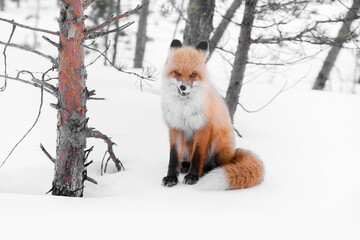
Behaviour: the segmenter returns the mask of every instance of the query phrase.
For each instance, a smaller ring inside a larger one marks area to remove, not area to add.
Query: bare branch
[[[98,184],[97,181],[87,175],[86,174],[85,180],[86,180],[96,185]]]
[[[0,21],[8,22],[9,23],[17,26],[22,28],[29,29],[35,31],[42,32],[50,34],[59,36],[59,32],[55,32],[44,29],[31,27],[29,26],[18,23],[13,20],[3,19],[5,18],[0,18]]]
[[[36,118],[34,122],[30,128],[25,134],[16,144],[12,149],[0,166],[0,169],[3,166],[11,155],[19,145],[33,129],[37,123],[40,117],[43,104],[43,95],[44,89],[42,84],[41,86],[41,92],[40,103],[38,113]]]
[[[86,36],[85,35],[85,40],[88,39],[93,39],[110,34],[111,33],[119,32],[125,29],[134,23],[134,20],[133,22],[129,22],[125,24],[124,25],[114,29],[108,31],[100,32],[94,32]]]
[[[43,36],[41,37],[52,45],[54,46],[58,49],[60,49],[60,45],[57,43],[56,43],[45,36]]]
[[[273,102],[276,98],[278,96],[283,92],[287,91],[292,88],[294,87],[304,79],[307,75],[308,74],[306,74],[297,81],[292,85],[286,88],[288,81],[285,82],[285,83],[279,91],[265,104],[261,107],[255,110],[249,110],[242,105],[242,104],[238,102],[238,104],[245,112],[250,113],[255,113],[260,111],[266,107]]]
[[[36,82],[32,82],[24,79],[8,76],[7,75],[7,79],[18,81],[26,84],[31,85],[35,87],[42,88],[40,87],[44,86],[42,82],[41,83],[37,81]],[[57,93],[54,92],[46,88],[43,89],[43,90],[48,93],[49,93],[54,96],[57,97]],[[4,75],[0,75],[0,77],[5,77]]]
[[[44,79],[47,72],[53,69],[54,68],[51,68],[45,72],[42,76],[42,80],[37,79],[32,72],[28,71],[29,70],[24,70],[18,71],[18,73],[16,77],[17,79],[22,74],[27,74],[31,75],[32,79],[33,82],[38,83],[38,84],[43,86],[50,90],[54,93],[57,93],[57,88],[51,84],[46,82],[45,81]]]
[[[25,51],[31,52],[38,55],[48,59],[53,63],[53,65],[57,66],[57,62],[56,59],[49,55],[47,55],[39,51],[32,49],[28,47],[12,43],[8,43],[8,44],[4,42],[0,41],[0,44],[4,45],[8,45],[8,46],[24,50]]]
[[[96,138],[104,140],[108,147],[108,150],[107,150],[112,160],[113,160],[118,171],[124,170],[125,169],[123,165],[119,159],[117,159],[113,151],[113,145],[115,145],[115,143],[111,141],[111,139],[104,134],[99,131],[92,128],[88,128],[87,131],[87,138]]]
[[[5,46],[3,51],[4,59],[4,67],[5,65],[4,72],[4,76],[5,74],[4,81],[4,85],[0,88],[0,92],[4,91],[6,89],[7,85],[7,61],[6,50],[8,45],[9,45],[16,28],[16,27],[17,26],[13,25],[12,31],[10,35],[9,39]]]
[[[51,156],[41,143],[40,142],[40,147],[41,149],[50,160],[51,161],[54,163],[55,163],[56,159]]]
[[[134,9],[130,11],[126,12],[122,14],[111,18],[106,21],[98,26],[93,28],[86,31],[85,30],[85,35],[90,35],[92,33],[100,30],[106,26],[112,23],[113,22],[118,20],[129,16],[138,12],[142,7],[142,5],[136,5],[138,6]]]
[[[92,3],[96,1],[97,0],[86,0],[88,1],[85,0],[83,4],[83,8],[85,9],[91,5]]]
[[[287,82],[285,82],[285,83],[281,89],[265,104],[261,107],[255,110],[249,110],[244,107],[239,101],[238,104],[245,112],[250,113],[255,113],[259,111],[260,111],[266,107],[275,100],[276,97],[283,92],[287,84]]]
[[[121,65],[117,66],[103,53],[97,49],[84,45],[82,45],[86,48],[97,52],[105,58],[113,67],[119,71],[127,74],[136,76],[142,80],[153,81],[155,81],[153,72],[147,71],[146,73],[148,74],[144,75],[141,75],[137,73],[124,70],[124,69]]]

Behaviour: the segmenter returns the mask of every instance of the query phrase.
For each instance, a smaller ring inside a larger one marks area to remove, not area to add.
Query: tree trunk
[[[223,16],[222,20],[216,29],[209,43],[209,53],[208,58],[209,60],[213,52],[218,44],[231,20],[233,18],[234,14],[239,7],[240,7],[243,0],[234,0],[233,2],[227,11],[225,15],[226,16]]]
[[[230,81],[227,91],[225,99],[227,104],[229,108],[230,114],[232,120],[238,104],[238,101],[247,62],[249,49],[250,48],[251,34],[253,23],[255,16],[255,12],[257,0],[246,0],[245,3],[244,17],[243,17],[239,39],[233,67],[231,74]]]
[[[334,44],[331,48],[318,75],[318,76],[313,86],[313,89],[318,90],[323,90],[327,81],[331,71],[344,42],[349,35],[351,30],[350,28],[353,21],[354,20],[348,20],[350,21],[345,21],[339,31],[336,39]],[[354,19],[354,18],[359,10],[360,6],[360,0],[354,0],[352,6],[347,13],[345,19]]]
[[[41,7],[40,4],[41,4],[40,0],[36,0],[36,4],[35,17],[35,22],[34,26],[37,27],[38,27],[39,23],[40,11]],[[36,36],[38,36],[36,31],[34,31],[34,38],[33,49],[36,49],[37,48],[39,44],[38,41],[38,37]]]
[[[115,63],[116,61],[117,49],[117,45],[119,34],[119,32],[116,32],[114,35],[113,51],[112,62]],[[117,0],[116,9],[116,15],[119,15],[120,13],[121,6],[120,5],[121,0]],[[115,23],[117,29],[119,26],[119,21],[117,21]]]
[[[53,182],[52,194],[55,195],[79,197],[83,195],[84,178],[83,174],[84,170],[84,151],[86,144],[86,130],[87,126],[86,111],[86,84],[85,86],[86,72],[84,66],[84,52],[82,44],[83,43],[85,26],[82,19],[83,15],[83,0],[65,0],[60,2],[60,15],[59,19],[60,31],[59,70],[58,88],[59,86],[58,109],[57,140],[57,145],[55,169],[55,174]]]
[[[215,0],[209,0],[205,1],[197,0],[190,0],[189,5],[187,10],[188,14],[188,17],[186,25],[183,39],[184,45],[194,46],[200,41],[208,41],[211,33],[213,29],[213,19],[215,4]]]
[[[142,0],[142,4],[143,8],[140,13],[140,15],[138,29],[136,36],[136,46],[134,64],[134,68],[142,68],[143,64],[144,52],[145,54],[146,37],[147,19],[149,11],[149,5],[148,0]]]
[[[4,11],[5,9],[5,0],[0,0],[0,11]]]

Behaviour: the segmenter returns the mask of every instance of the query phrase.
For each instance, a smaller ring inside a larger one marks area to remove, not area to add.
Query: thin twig
[[[112,23],[113,22],[118,20],[129,16],[138,12],[142,7],[142,5],[136,5],[138,6],[134,9],[130,11],[126,12],[122,14],[111,18],[106,21],[98,26],[93,28],[86,31],[85,30],[85,35],[90,35],[92,33],[100,30],[106,26]]]
[[[7,85],[7,59],[6,50],[8,45],[9,45],[16,28],[16,25],[13,25],[12,31],[9,38],[7,43],[6,44],[3,51],[4,59],[4,67],[5,65],[4,72],[4,76],[5,74],[4,81],[4,85],[0,88],[0,92],[2,92],[6,89]]]
[[[261,107],[255,110],[249,110],[242,105],[242,104],[238,102],[238,104],[245,112],[249,113],[253,113],[261,111],[263,109],[273,102],[277,96],[278,96],[282,93],[289,90],[290,89],[294,87],[299,83],[307,76],[310,71],[308,71],[308,73],[303,76],[297,81],[292,85],[286,88],[288,81],[285,82],[285,83],[279,91],[265,104]]]
[[[11,47],[12,47],[24,50],[25,51],[31,52],[48,59],[56,66],[57,64],[56,59],[49,55],[47,55],[39,51],[32,49],[28,47],[12,43],[7,44],[7,43],[0,41],[0,44],[7,45]]]
[[[43,36],[42,37],[43,39],[48,42],[52,45],[56,47],[58,49],[60,49],[60,45],[57,43],[56,43],[48,38],[49,37]]]
[[[24,79],[8,76],[7,75],[7,79],[18,81],[26,84],[31,85],[35,87],[40,88],[43,86],[44,86],[43,83],[32,82]],[[46,88],[44,88],[44,91],[56,97],[57,97],[57,94],[50,90]],[[5,76],[0,74],[0,77],[5,77]]]
[[[283,92],[287,84],[287,81],[286,81],[282,88],[265,104],[261,107],[255,110],[249,110],[244,107],[239,101],[238,104],[245,112],[250,113],[255,113],[260,111],[266,107],[271,103],[272,103],[277,96]]]
[[[42,76],[42,80],[37,79],[32,72],[28,71],[29,70],[24,70],[18,71],[16,78],[19,78],[20,74],[27,74],[31,75],[32,79],[30,79],[34,82],[40,84],[38,85],[42,85],[46,88],[50,90],[54,93],[57,94],[57,88],[51,84],[46,82],[44,78],[45,78],[46,73],[54,69],[53,67],[51,68],[45,72],[44,72]]]
[[[3,19],[5,18],[0,18],[0,22],[1,21],[7,22],[22,28],[29,29],[35,31],[42,32],[54,35],[60,35],[59,32],[55,32],[44,29],[31,27],[29,26],[18,23],[13,20]]]
[[[85,0],[83,4],[83,6],[84,10],[94,2],[97,0],[86,0],[88,1]]]
[[[106,170],[103,171],[103,169],[105,157],[107,155],[108,151],[108,149],[104,154],[101,164],[101,175],[104,175],[102,174],[106,172]]]
[[[85,180],[86,180],[96,185],[98,184],[97,181],[90,177],[86,175]]]
[[[25,134],[16,144],[7,156],[0,166],[1,169],[2,167],[14,151],[18,146],[26,137],[33,129],[37,123],[40,117],[43,104],[43,96],[44,88],[42,84],[41,87],[41,96],[39,108],[37,116],[33,124],[30,128]]]
[[[50,160],[51,161],[54,163],[55,163],[56,159],[51,156],[41,143],[40,142],[40,147],[41,149]]]
[[[125,29],[134,23],[134,20],[133,22],[129,22],[125,24],[124,25],[114,29],[107,31],[99,32],[95,32],[90,34],[86,36],[85,35],[85,40],[89,39],[93,39],[110,34],[111,33],[119,32]]]
[[[242,136],[238,130],[233,126],[233,128],[236,134],[241,138],[242,138]]]
[[[84,45],[82,45],[86,48],[97,52],[101,54],[113,67],[119,71],[130,75],[134,75],[143,80],[154,81],[155,81],[154,76],[152,72],[146,72],[149,74],[145,76],[134,72],[126,71],[120,66],[116,66],[106,55],[97,49]]]
[[[100,53],[93,61],[88,64],[87,64],[85,68],[86,68],[93,64],[102,56],[106,56],[105,53],[109,48],[110,46],[110,44],[106,44],[105,49],[102,53],[101,51]],[[84,47],[86,47],[85,45]]]

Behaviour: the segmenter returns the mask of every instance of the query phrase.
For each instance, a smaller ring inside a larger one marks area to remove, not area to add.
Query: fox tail
[[[248,188],[256,185],[262,182],[264,174],[264,170],[262,161],[253,153],[251,151],[240,149],[236,149],[234,157],[230,162],[226,164],[211,171],[203,177],[200,180],[196,185],[196,188],[203,190],[218,190],[237,189]]]

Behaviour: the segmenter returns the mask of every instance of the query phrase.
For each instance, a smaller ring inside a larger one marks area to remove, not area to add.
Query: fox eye
[[[174,72],[176,76],[180,76],[181,74],[177,71]]]
[[[192,78],[196,77],[196,73],[193,73],[189,76]]]

